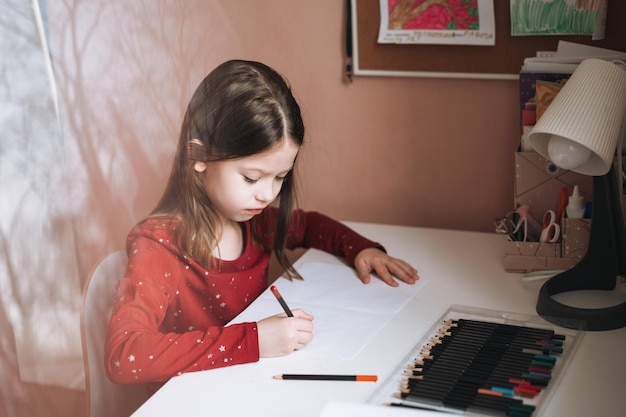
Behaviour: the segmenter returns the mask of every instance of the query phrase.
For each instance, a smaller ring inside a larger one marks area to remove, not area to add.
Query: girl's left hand
[[[384,282],[391,286],[395,287],[399,285],[394,276],[399,280],[409,284],[414,284],[419,278],[417,270],[403,260],[391,257],[381,250],[374,248],[367,248],[358,253],[355,259],[355,266],[358,275],[363,283],[368,284],[370,281],[372,271],[378,275]]]

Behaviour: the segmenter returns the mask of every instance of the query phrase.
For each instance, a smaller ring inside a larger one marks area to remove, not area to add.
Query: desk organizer
[[[434,325],[367,401],[373,404],[437,410],[466,415],[540,417],[544,407],[558,385],[582,338],[580,330],[561,328],[545,321],[537,316],[525,315],[453,305]]]
[[[540,223],[543,218],[543,214],[548,210],[556,211],[561,190],[565,187],[570,196],[576,184],[585,201],[591,201],[593,192],[593,177],[558,168],[555,164],[535,152],[516,152],[515,157],[515,195],[514,206],[528,205],[530,215]],[[567,269],[575,265],[586,254],[591,224],[591,219],[576,219],[566,218],[564,212],[561,225],[562,236],[561,241],[554,243],[543,243],[535,241],[506,241],[505,270],[509,272],[529,272],[543,270],[560,270]],[[626,208],[626,195],[622,194],[622,209]],[[621,162],[626,165],[626,158]]]
[[[561,190],[566,187],[569,196],[576,184],[586,201],[590,201],[592,196],[592,177],[576,173],[558,168],[555,164],[535,152],[516,152],[515,157],[515,195],[514,202],[515,206],[528,205],[530,215],[540,223],[546,210],[552,210],[556,211]],[[586,251],[588,240],[588,228],[581,223],[589,224],[591,219],[566,219],[563,213],[564,218],[561,224],[562,240],[555,243],[542,243],[535,241],[510,241],[506,242],[505,269],[510,272],[530,272],[540,270],[560,270],[569,268],[577,263]]]
[[[551,243],[508,241],[506,243],[505,268],[507,272],[528,272],[544,270],[564,270],[573,266],[586,254],[591,224],[591,219],[572,219],[564,218],[561,223],[562,237],[560,242]]]

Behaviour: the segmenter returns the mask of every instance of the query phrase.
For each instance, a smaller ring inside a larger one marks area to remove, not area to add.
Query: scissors
[[[548,242],[553,243],[558,241],[560,237],[560,225],[556,221],[556,213],[552,210],[547,210],[544,214],[543,218],[541,235],[540,236],[540,242]]]
[[[510,240],[515,241],[520,241],[524,242],[529,241],[537,241],[541,229],[541,225],[529,212],[529,206],[525,204],[520,206],[515,210],[508,213],[505,217],[501,218],[495,219],[494,223],[496,233],[505,234],[509,235]]]

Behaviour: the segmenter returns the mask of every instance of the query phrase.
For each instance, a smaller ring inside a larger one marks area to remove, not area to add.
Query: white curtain
[[[93,268],[109,252],[124,247],[124,237],[133,224],[153,207],[169,172],[182,112],[190,93],[207,69],[198,58],[206,43],[206,31],[194,11],[199,3],[182,1],[143,2],[83,0],[0,0],[0,280],[0,403],[29,402],[20,391],[21,383],[31,383],[84,390],[84,374],[80,337],[80,314],[82,287]],[[189,38],[180,49],[181,37]],[[184,30],[186,22],[196,30]]]
[[[75,234],[65,161],[68,155],[58,116],[55,85],[42,14],[38,3],[27,0],[3,0],[0,4],[0,54],[2,58],[0,72],[0,249],[0,317],[2,396],[9,399],[19,396],[20,382],[26,382],[77,388],[84,386],[79,326],[81,290],[76,257]]]
[[[184,110],[195,87],[210,70],[227,59],[240,58],[261,60],[287,74],[292,82],[305,87],[321,52],[317,36],[306,36],[325,21],[314,18],[316,13],[336,8],[337,22],[341,22],[342,3],[331,0],[318,1],[303,13],[302,3],[285,0],[245,1],[159,0],[0,0],[0,417],[28,417],[39,414],[26,412],[29,402],[37,402],[27,385],[32,383],[80,390],[85,388],[80,338],[80,312],[82,288],[95,265],[110,252],[124,248],[126,234],[157,202],[169,173]],[[334,33],[328,34],[330,44],[336,45]],[[281,51],[278,45],[286,45],[291,53]],[[258,43],[260,32],[268,39]]]

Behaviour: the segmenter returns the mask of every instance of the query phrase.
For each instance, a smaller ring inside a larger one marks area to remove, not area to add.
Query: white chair
[[[111,382],[106,375],[104,367],[104,346],[108,323],[115,298],[118,282],[124,275],[127,262],[127,255],[122,249],[111,253],[98,264],[86,283],[83,293],[83,298],[81,316],[81,334],[86,380],[88,412],[89,417],[127,417],[135,411],[147,398],[146,388],[144,384],[132,385],[122,385]]]

